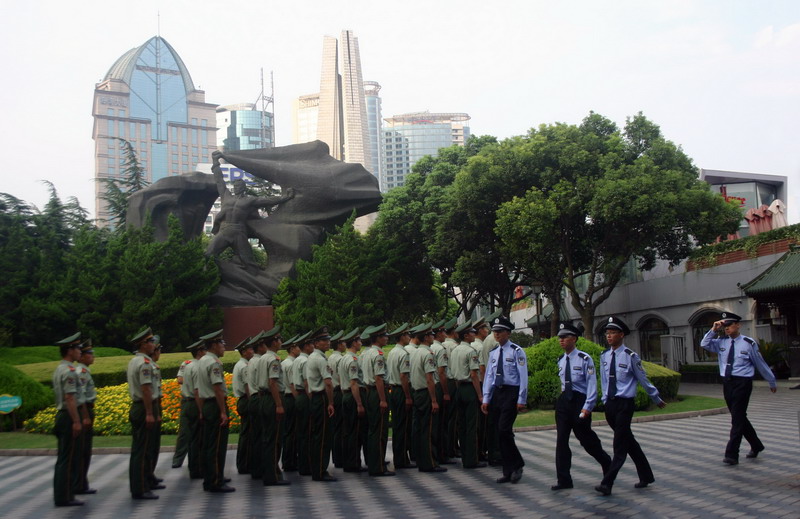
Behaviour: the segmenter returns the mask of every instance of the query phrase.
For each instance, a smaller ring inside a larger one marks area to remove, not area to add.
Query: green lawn
[[[645,411],[636,412],[634,416],[644,416],[662,414],[669,414],[726,407],[723,399],[699,396],[681,395],[678,401],[670,402],[665,409],[652,408]],[[31,434],[20,432],[5,432],[0,434],[0,450],[16,449],[56,448],[56,438],[52,435]],[[531,410],[519,415],[515,423],[515,427],[522,427],[551,425],[555,424],[554,411],[550,410]],[[129,447],[131,443],[131,436],[95,436],[94,441],[94,447]],[[176,439],[176,435],[162,435],[162,446],[174,446]],[[238,440],[238,434],[230,434],[229,443],[234,445]],[[592,420],[604,420],[603,413],[595,413]]]

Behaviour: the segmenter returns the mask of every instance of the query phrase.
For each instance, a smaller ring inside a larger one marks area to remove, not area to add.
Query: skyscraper
[[[384,155],[383,144],[381,99],[379,95],[381,87],[378,82],[370,81],[364,81],[367,112],[368,141],[372,160],[370,165],[364,165],[380,180],[384,175]],[[383,187],[380,188],[384,191]]]
[[[226,151],[247,150],[251,149],[270,148],[275,147],[272,141],[273,129],[273,114],[267,111],[258,110],[256,105],[249,103],[233,104],[216,108],[217,148]]]
[[[112,65],[101,82],[96,85],[93,104],[94,127],[92,137],[95,142],[95,178],[121,177],[124,159],[121,155],[119,137],[128,140],[132,145],[150,181],[194,170],[199,162],[211,162],[211,154],[216,148],[216,105],[205,102],[205,92],[195,88],[188,70],[180,57],[170,44],[160,36],[155,36],[140,46],[127,51]],[[106,185],[96,181],[96,216],[100,222],[106,221],[109,215],[101,198]]]
[[[402,186],[413,165],[421,158],[426,155],[436,156],[440,148],[456,145],[463,146],[471,134],[467,122],[471,119],[467,113],[432,113],[425,111],[398,115],[384,119],[386,125],[383,130],[385,162],[384,175],[380,180],[381,191],[386,191],[394,187]]]
[[[310,140],[311,120],[316,110],[316,138],[328,144],[331,156],[349,163],[360,163],[368,169],[372,168],[372,153],[368,131],[367,110],[361,67],[358,40],[350,30],[344,30],[339,41],[332,37],[326,35],[323,40],[323,52],[320,93],[303,96],[295,103],[295,143]]]

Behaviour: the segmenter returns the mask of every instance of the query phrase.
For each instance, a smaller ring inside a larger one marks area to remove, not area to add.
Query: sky
[[[75,196],[90,212],[94,206],[94,169],[91,108],[94,87],[121,55],[159,33],[177,50],[207,102],[222,105],[255,101],[260,95],[260,71],[274,75],[276,144],[291,145],[291,100],[319,90],[323,36],[351,29],[359,41],[364,79],[380,82],[384,117],[415,111],[470,113],[471,134],[505,138],[526,133],[531,127],[558,122],[577,124],[592,110],[623,126],[625,118],[641,111],[702,168],[789,176],[789,222],[797,224],[800,201],[800,66],[800,3],[795,0],[578,0],[554,2],[550,0],[405,0],[401,2],[326,0],[240,1],[180,0],[96,1],[0,1],[0,61],[5,71],[0,93],[5,123],[0,126],[0,141],[8,159],[0,172],[0,190],[42,207],[50,194],[41,179],[52,180],[62,200]]]

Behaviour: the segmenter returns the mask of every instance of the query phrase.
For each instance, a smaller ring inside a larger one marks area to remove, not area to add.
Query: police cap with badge
[[[742,318],[738,315],[731,312],[723,312],[721,315],[721,321],[723,322],[723,326],[727,326],[741,321]]]
[[[506,317],[501,315],[491,320],[492,331],[513,331],[514,327],[513,323]]]
[[[558,337],[572,336],[579,337],[580,335],[579,330],[575,326],[570,323],[564,322],[559,324],[559,330],[557,334]]]
[[[603,330],[610,330],[608,329],[616,330],[620,331],[626,336],[630,334],[630,330],[626,324],[617,316],[609,316]]]

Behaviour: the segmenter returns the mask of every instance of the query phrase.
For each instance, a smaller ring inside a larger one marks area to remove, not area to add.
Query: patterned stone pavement
[[[194,518],[333,517],[492,517],[515,518],[550,517],[675,517],[679,518],[740,517],[800,517],[800,449],[798,415],[800,390],[790,391],[785,383],[774,396],[762,385],[754,390],[749,415],[767,449],[755,460],[742,459],[738,466],[725,466],[721,461],[729,428],[729,414],[634,424],[633,429],[653,468],[657,482],[644,490],[632,488],[637,479],[633,464],[629,459],[619,475],[611,497],[603,497],[592,490],[601,477],[598,465],[572,439],[574,489],[552,493],[549,488],[555,481],[554,459],[555,431],[518,432],[517,440],[527,464],[519,485],[496,485],[499,470],[491,467],[470,471],[452,465],[447,473],[434,475],[407,469],[394,478],[376,478],[334,470],[338,483],[317,483],[290,473],[291,486],[266,488],[248,477],[235,474],[235,450],[228,452],[228,471],[237,492],[225,495],[203,493],[201,482],[189,480],[185,469],[169,469],[171,453],[162,453],[157,471],[167,486],[158,501],[131,501],[127,481],[128,456],[124,454],[94,455],[89,479],[99,494],[83,497],[88,503],[83,507],[55,509],[52,503],[53,456],[0,456],[0,515],[5,518],[142,518],[165,517],[172,519]],[[682,385],[681,393],[721,396],[721,386]],[[595,426],[605,448],[610,451],[611,435],[608,426]]]

